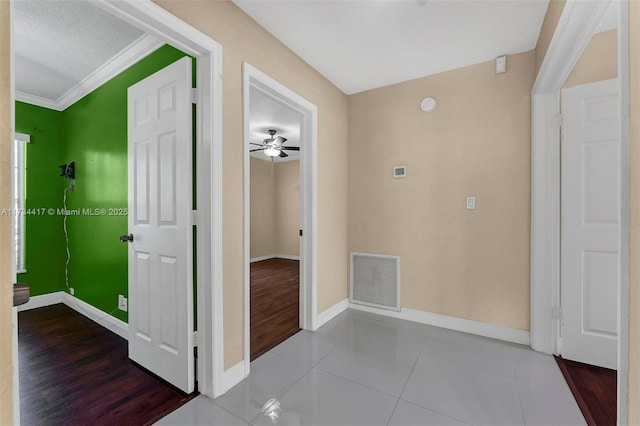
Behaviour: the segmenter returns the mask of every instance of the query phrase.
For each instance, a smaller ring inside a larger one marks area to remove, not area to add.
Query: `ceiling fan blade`
[[[288,154],[284,153],[286,152],[281,151],[279,155],[280,158],[283,158],[288,157]]]
[[[288,147],[284,146],[279,149],[287,150],[298,151],[300,150],[300,147]]]
[[[250,145],[260,146],[264,146],[265,145],[253,143],[250,143]]]
[[[261,148],[259,149],[255,149],[248,151],[250,152],[263,151],[264,149],[265,148]]]
[[[287,139],[283,137],[279,136],[276,136],[274,139],[274,141],[280,145],[281,145],[288,140]]]

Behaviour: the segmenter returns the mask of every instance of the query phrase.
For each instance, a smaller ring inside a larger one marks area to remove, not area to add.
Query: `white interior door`
[[[615,79],[572,87],[562,91],[562,108],[564,120],[561,156],[562,177],[561,182],[561,202],[562,216],[561,227],[562,357],[569,359],[613,369],[617,369],[617,291],[619,256],[620,154],[618,81]]]
[[[128,228],[133,238],[129,248],[129,358],[187,393],[194,391],[192,230],[190,223],[192,200],[192,141],[191,58],[184,58],[128,88]]]

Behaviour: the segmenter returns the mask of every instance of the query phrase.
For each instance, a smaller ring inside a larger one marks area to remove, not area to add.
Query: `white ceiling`
[[[255,89],[251,89],[250,94],[249,120],[250,134],[250,142],[254,143],[261,144],[263,140],[269,137],[268,129],[277,129],[277,135],[281,136],[287,139],[283,146],[294,147],[300,147],[300,125],[301,115],[293,110],[265,95],[260,91]],[[285,151],[289,156],[285,158],[275,157],[273,161],[278,162],[296,160],[300,160],[299,151]],[[271,158],[264,155],[262,151],[251,152],[250,155],[255,158],[271,162]],[[251,145],[249,149],[259,149],[259,147]]]
[[[345,93],[351,94],[477,63],[493,59],[504,54],[514,54],[534,49],[549,0],[343,0],[232,0],[244,11]]]
[[[510,54],[533,49],[549,0],[233,0],[244,10],[346,93],[354,93],[492,59],[503,54]],[[96,2],[82,1],[15,0],[13,9],[16,95],[16,99],[51,108],[62,110],[160,46],[162,42],[123,22],[95,6]],[[256,120],[261,120],[261,134],[253,135],[257,141],[265,138],[267,129],[273,127],[286,131],[293,122],[287,115],[280,125],[273,114],[269,117],[265,107],[256,109]],[[617,28],[617,9],[612,6],[596,32]],[[293,143],[298,137],[284,135]]]
[[[42,103],[57,102],[111,60],[134,43],[144,37],[143,32],[95,6],[90,1],[50,1],[18,0],[14,2],[14,23],[15,83],[18,100],[24,94],[40,98]]]

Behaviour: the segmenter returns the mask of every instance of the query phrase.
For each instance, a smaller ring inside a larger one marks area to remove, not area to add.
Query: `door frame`
[[[243,192],[244,217],[243,221],[244,237],[244,328],[243,332],[244,376],[248,376],[250,371],[250,157],[249,153],[250,133],[250,89],[258,90],[267,97],[300,113],[302,117],[300,132],[300,187],[301,201],[300,208],[301,228],[303,232],[300,244],[300,327],[307,330],[315,330],[318,324],[317,313],[317,218],[316,209],[317,179],[317,145],[318,111],[315,105],[244,61],[243,66],[243,150],[244,177]]]
[[[198,297],[196,302],[197,314],[196,320],[198,333],[198,356],[196,367],[199,392],[211,398],[221,395],[230,387],[224,371],[223,307],[222,292],[222,90],[222,46],[211,38],[149,0],[128,2],[113,0],[99,0],[94,3],[104,10],[176,48],[196,58],[198,98],[196,112],[196,140],[197,230],[198,234],[196,252],[198,261],[196,272]]]
[[[589,43],[596,27],[613,1],[599,2],[583,2],[579,0],[567,0],[532,90],[531,189],[531,273],[530,279],[531,327],[531,347],[537,351],[557,354],[561,352],[560,323],[560,131],[559,125],[560,93],[562,86]],[[628,31],[628,0],[617,1],[619,9],[618,52],[618,72],[620,95],[620,177],[621,187],[619,260],[618,305],[618,408],[618,424],[626,424],[627,416],[628,326],[628,238],[629,222],[628,218],[629,200],[629,118]]]

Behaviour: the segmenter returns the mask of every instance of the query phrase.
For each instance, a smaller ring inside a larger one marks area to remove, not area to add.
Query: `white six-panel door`
[[[562,109],[564,118],[561,157],[562,182],[561,187],[561,253],[562,357],[569,359],[613,369],[617,369],[617,291],[619,254],[620,156],[618,81],[616,79],[577,86],[562,91]]]
[[[134,239],[129,244],[129,358],[189,394],[194,390],[192,233],[190,222],[192,199],[192,141],[191,58],[184,58],[128,88],[128,228]]]

